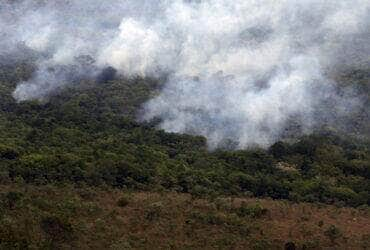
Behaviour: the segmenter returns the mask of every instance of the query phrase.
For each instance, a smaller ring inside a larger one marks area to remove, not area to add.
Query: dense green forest
[[[0,71],[0,179],[1,184],[18,183],[27,183],[37,185],[53,184],[57,185],[66,184],[97,186],[108,186],[122,189],[154,191],[167,190],[191,194],[198,197],[215,197],[219,195],[231,195],[261,197],[267,197],[297,201],[318,202],[350,206],[370,205],[370,143],[368,135],[369,121],[366,115],[369,99],[365,100],[365,109],[355,115],[352,129],[354,133],[346,135],[331,128],[320,129],[309,135],[277,142],[268,149],[252,148],[245,150],[231,150],[221,149],[209,152],[205,138],[191,135],[168,133],[157,128],[158,121],[146,122],[138,122],[136,118],[142,104],[157,92],[161,86],[161,80],[139,78],[127,79],[118,76],[114,79],[82,80],[56,92],[46,100],[16,103],[11,95],[17,82],[29,78],[34,69],[26,62],[7,65],[2,65]],[[347,84],[357,84],[363,93],[370,93],[369,88],[370,77],[367,71],[350,71],[338,77]],[[358,134],[356,128],[364,132]]]
[[[338,249],[370,250],[370,0],[343,1],[163,0],[0,0],[0,250],[105,250],[155,249],[177,250],[315,250]]]

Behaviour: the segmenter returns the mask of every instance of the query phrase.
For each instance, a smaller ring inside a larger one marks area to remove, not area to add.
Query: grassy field
[[[61,186],[38,186],[14,184],[1,186],[1,221],[0,235],[1,239],[1,249],[202,249],[283,249],[286,244],[291,242],[299,249],[370,249],[370,211],[366,208],[350,208],[308,203],[297,203],[281,200],[228,197],[219,197],[212,199],[200,199],[190,195],[171,192],[135,192],[106,188]]]

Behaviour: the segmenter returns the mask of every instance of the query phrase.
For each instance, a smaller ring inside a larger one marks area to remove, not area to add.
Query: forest
[[[317,1],[189,0],[0,0],[0,250],[108,249],[113,250],[138,249],[198,249],[263,250],[370,249],[370,0]]]
[[[15,83],[30,74],[29,66],[22,64],[11,68],[3,67],[1,73],[1,127],[0,132],[1,182],[5,183],[18,181],[39,185],[54,183],[65,183],[84,184],[93,186],[106,185],[119,188],[145,190],[157,190],[163,189],[203,196],[251,194],[256,197],[267,197],[297,201],[319,202],[331,204],[337,203],[350,206],[370,205],[370,142],[367,136],[345,135],[329,128],[316,131],[312,134],[289,140],[277,142],[267,149],[257,147],[244,150],[233,150],[219,149],[211,151],[207,149],[206,138],[183,134],[167,133],[156,128],[156,121],[141,123],[135,118],[142,104],[160,88],[160,81],[142,78],[86,81],[81,81],[53,95],[47,100],[16,103],[10,94]],[[370,126],[365,118],[363,127]]]
[[[165,198],[173,206],[174,199],[184,200],[190,195],[192,202],[208,201],[207,207],[219,204],[221,197],[238,197],[244,199],[260,199],[281,200],[290,204],[313,204],[308,206],[334,206],[341,210],[353,207],[367,212],[370,204],[370,159],[369,118],[365,113],[354,114],[353,123],[347,127],[353,133],[345,133],[335,128],[326,127],[317,129],[310,134],[278,141],[268,148],[252,147],[243,150],[233,149],[231,142],[224,147],[213,150],[208,149],[206,138],[196,135],[168,133],[158,128],[158,121],[142,122],[137,119],[143,103],[158,92],[161,87],[161,79],[116,76],[114,70],[109,69],[96,79],[80,80],[56,92],[47,99],[21,102],[16,102],[11,95],[16,83],[30,77],[34,69],[28,61],[0,66],[0,181],[2,192],[0,235],[0,245],[2,249],[25,249],[82,247],[72,244],[73,232],[77,231],[69,221],[80,213],[90,218],[89,210],[98,208],[91,207],[83,209],[76,200],[68,201],[71,197],[95,196],[98,192],[102,200],[113,193],[124,192],[123,198],[118,199],[117,207],[124,207],[136,200],[144,199],[141,194],[149,195],[155,193],[166,197],[146,206],[148,223],[158,216],[159,211],[165,210],[162,203]],[[210,225],[227,225],[240,228],[244,222],[214,215],[212,211],[189,215],[196,221]],[[228,208],[227,213],[243,218],[263,218],[268,210],[258,203],[234,208]],[[352,71],[339,77],[347,84],[356,84],[370,95],[370,71]],[[276,245],[280,245],[285,242],[274,243],[260,236],[253,236],[256,248]],[[331,242],[341,237],[339,230],[335,226],[325,229]],[[134,248],[145,248],[146,244],[139,246],[131,237],[115,249],[124,249],[132,243]],[[90,247],[108,248],[102,238],[97,241],[90,239]],[[227,246],[241,239],[229,237],[223,240],[218,247]],[[188,247],[200,248],[211,246],[200,241]],[[368,246],[366,236],[356,243]],[[301,243],[314,248],[319,243]],[[30,230],[41,230],[39,234],[30,234]],[[32,220],[27,222],[27,214],[31,214]],[[181,243],[171,242],[175,248]],[[171,208],[177,211],[186,208]]]

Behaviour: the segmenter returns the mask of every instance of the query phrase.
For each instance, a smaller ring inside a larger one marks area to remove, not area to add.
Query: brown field
[[[296,203],[266,199],[228,197],[224,198],[202,199],[183,194],[164,192],[133,192],[108,189],[44,186],[40,187],[22,185],[18,186],[1,186],[3,204],[0,232],[2,249],[22,249],[26,244],[29,249],[193,249],[283,249],[286,242],[293,242],[298,249],[370,249],[370,212],[368,207],[358,208],[341,208],[322,204]],[[11,202],[9,192],[15,192],[21,196]]]

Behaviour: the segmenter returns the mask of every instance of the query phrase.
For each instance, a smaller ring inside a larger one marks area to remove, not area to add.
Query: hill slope
[[[136,120],[142,104],[161,88],[161,80],[135,78],[131,79],[117,78],[105,81],[83,80],[55,93],[47,100],[16,103],[11,95],[16,83],[33,73],[28,64],[1,66],[0,83],[0,181],[2,193],[0,228],[0,249],[46,248],[103,249],[150,248],[154,244],[160,248],[182,248],[189,249],[225,248],[280,249],[289,242],[306,249],[334,246],[339,248],[366,249],[369,245],[370,172],[370,142],[366,130],[369,126],[367,113],[360,112],[347,118],[354,121],[348,127],[320,129],[310,135],[294,137],[276,143],[267,149],[251,148],[244,150],[233,150],[233,143],[225,144],[224,148],[209,152],[205,137],[191,135],[168,133],[157,128],[158,121],[141,123]],[[351,73],[341,77],[344,85],[352,83],[347,80],[352,79]],[[369,81],[365,77],[361,82],[365,94]],[[348,129],[352,133],[342,133]]]
[[[176,193],[130,192],[111,189],[56,187],[51,186],[35,187],[20,185],[2,186],[2,221],[0,228],[1,248],[6,249],[26,249],[103,249],[281,249],[285,246],[294,244],[299,249],[324,249],[328,247],[339,249],[367,249],[370,245],[370,213],[368,209],[358,210],[351,208],[339,208],[332,206],[302,203],[298,204],[284,201],[274,201],[269,199],[235,198],[226,198],[220,197],[214,200],[195,199],[190,196]]]
[[[255,148],[235,151],[219,150],[208,152],[205,137],[169,133],[156,129],[156,122],[148,123],[137,123],[135,118],[143,102],[152,96],[160,86],[160,82],[152,79],[117,79],[106,82],[82,81],[75,83],[72,87],[58,92],[48,100],[17,103],[11,97],[15,82],[27,76],[29,71],[26,65],[21,64],[12,68],[4,68],[1,80],[0,123],[0,154],[1,177],[3,182],[13,182],[18,179],[34,184],[61,183],[84,183],[94,186],[105,184],[114,187],[146,190],[155,188],[179,191],[196,195],[243,194],[293,200],[344,204],[354,206],[370,203],[370,141],[361,137],[345,136],[330,130],[322,130],[307,136],[296,138],[290,142],[277,142],[268,149]]]

